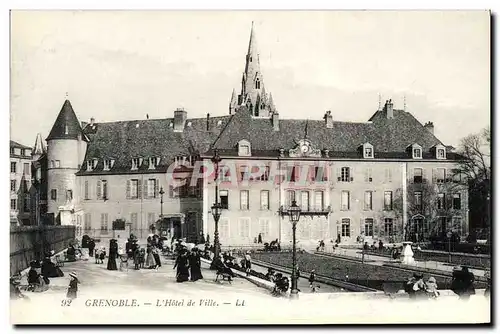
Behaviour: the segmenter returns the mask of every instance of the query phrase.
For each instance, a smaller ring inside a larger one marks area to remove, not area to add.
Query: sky
[[[434,122],[436,136],[447,145],[458,146],[462,137],[479,131],[490,124],[490,17],[487,11],[419,11],[308,11],[208,11],[12,11],[11,18],[11,139],[32,147],[38,132],[47,137],[67,95],[80,121],[89,121],[92,116],[98,122],[139,119],[172,117],[176,108],[183,107],[191,117],[226,115],[233,88],[239,91],[252,22],[255,30],[266,91],[271,92],[281,118],[321,119],[326,110],[331,110],[334,120],[364,122],[378,109],[379,93],[382,100],[393,99],[395,109],[407,108],[421,123]]]

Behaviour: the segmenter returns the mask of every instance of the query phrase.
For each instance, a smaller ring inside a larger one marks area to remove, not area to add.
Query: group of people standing
[[[180,283],[190,280],[191,281],[196,281],[203,278],[201,271],[201,251],[197,247],[193,247],[190,251],[185,247],[179,244],[176,251],[177,255],[173,269],[177,269],[176,274],[176,281]]]

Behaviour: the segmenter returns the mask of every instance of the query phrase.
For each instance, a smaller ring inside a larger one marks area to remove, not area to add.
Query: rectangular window
[[[72,190],[66,190],[66,201],[70,202],[70,200],[71,202],[73,198],[73,194]]]
[[[240,210],[249,210],[249,191],[247,190],[244,190],[240,191]]]
[[[137,170],[140,164],[140,159],[138,158],[133,158],[132,161],[132,165],[131,169],[133,170]]]
[[[240,155],[242,155],[246,156],[250,155],[250,148],[249,146],[244,144],[240,144],[239,149],[240,147]]]
[[[413,158],[421,158],[422,156],[422,152],[420,148],[414,148],[413,151]]]
[[[295,202],[296,200],[295,191],[293,190],[288,190],[286,194],[286,204],[287,206],[291,206],[294,200]]]
[[[15,192],[16,190],[16,180],[11,180],[10,183],[10,188],[12,192]]]
[[[108,214],[106,213],[102,213],[101,216],[101,231],[103,232],[107,232],[108,230]]]
[[[158,163],[158,158],[156,157],[152,157],[151,159],[150,157],[149,164],[149,169],[155,169],[157,167]]]
[[[51,200],[57,200],[57,190],[55,189],[51,189]]]
[[[130,179],[130,198],[133,199],[137,199],[138,197],[138,189],[139,191],[138,182],[140,180],[136,179],[132,179],[131,181]]]
[[[437,209],[440,210],[441,210],[445,209],[445,194],[443,193],[439,193],[437,196]]]
[[[148,179],[147,182],[147,197],[150,198],[155,198],[155,190],[157,185],[156,184],[156,179]]]
[[[309,199],[309,192],[307,191],[301,191],[301,210],[304,211],[309,211],[310,206]]]
[[[265,170],[263,175],[261,176],[261,180],[264,181],[268,181],[270,172],[270,168],[269,166],[265,166]]]
[[[86,200],[90,199],[89,192],[89,182],[87,179],[84,183],[84,199]]]
[[[219,170],[217,177],[221,182],[229,182],[230,180],[230,170],[229,166],[221,166],[220,165]]]
[[[414,195],[415,209],[420,212],[421,210],[422,212],[422,192],[418,191],[413,193],[415,194]]]
[[[422,183],[423,181],[423,169],[421,168],[414,168],[414,175],[413,182],[416,183]]]
[[[11,162],[10,165],[10,172],[12,173],[16,173],[17,170],[16,169],[17,165],[16,162]]]
[[[240,179],[243,180],[249,180],[249,170],[248,166],[244,165],[242,165],[239,167],[240,175]]]
[[[219,226],[220,240],[221,238],[222,242],[227,241],[227,240],[230,236],[229,231],[229,219],[227,218],[221,218],[219,222]]]
[[[219,191],[220,203],[223,209],[228,209],[228,190],[221,190]]]
[[[21,155],[23,156],[27,155],[25,153],[25,149],[21,149]]]
[[[250,235],[250,219],[248,218],[240,218],[239,221],[239,234],[240,238],[248,238]]]
[[[148,228],[153,224],[155,223],[155,219],[156,215],[155,213],[148,213],[148,217],[147,220],[148,224]]]
[[[391,218],[385,218],[384,225],[384,232],[386,236],[393,236],[394,232],[393,219]]]
[[[313,180],[311,181],[327,181],[328,179],[326,172],[324,167],[315,167],[314,170]]]
[[[373,237],[373,227],[374,223],[372,218],[367,218],[366,217],[364,226],[365,236],[368,236]]]
[[[462,209],[461,208],[461,194],[459,193],[454,193],[453,196],[453,209],[458,210]]]
[[[298,179],[299,174],[299,170],[297,166],[288,166],[287,169],[287,177],[289,182],[296,182]]]
[[[385,171],[385,183],[391,183],[392,181],[392,170],[390,168],[386,168]]]
[[[345,218],[341,220],[342,232],[342,237],[350,237],[350,220],[351,219]]]
[[[102,198],[105,200],[109,199],[108,192],[108,185],[107,180],[103,180],[101,181],[102,183]]]
[[[350,195],[349,191],[342,191],[341,194],[341,209],[342,211],[346,211],[350,209]]]
[[[443,149],[438,149],[437,151],[437,155],[438,159],[444,159],[446,157],[445,152],[445,150]]]
[[[344,182],[351,182],[350,167],[342,167],[341,170],[341,177],[340,175],[341,180],[339,181]]]
[[[364,200],[364,210],[372,210],[372,191],[365,191]]]
[[[109,159],[104,159],[104,166],[103,170],[107,171],[110,170],[111,166],[111,160]]]
[[[444,168],[437,168],[436,171],[436,182],[437,184],[441,184],[445,183],[446,177],[446,169]]]
[[[261,211],[262,210],[269,210],[269,191],[267,190],[262,190],[260,194]]]
[[[385,211],[389,211],[393,210],[393,200],[392,191],[385,191],[384,194],[384,209]]]
[[[364,152],[364,157],[367,158],[373,158],[373,148],[371,147],[365,147]]]
[[[84,216],[84,230],[88,231],[91,230],[91,213],[85,213]]]
[[[315,210],[322,211],[324,210],[324,200],[323,191],[316,191],[315,194]]]
[[[462,236],[464,231],[463,230],[462,221],[462,217],[452,217],[452,230],[453,232],[457,232],[459,236]]]
[[[259,221],[260,229],[259,233],[261,233],[264,243],[265,241],[270,235],[270,219],[266,218],[260,218]]]
[[[60,160],[55,160],[55,168],[60,168]],[[94,167],[92,168],[95,168],[95,164]]]
[[[10,147],[10,154],[14,154],[15,150],[13,147]]]
[[[11,210],[16,210],[17,206],[16,203],[16,199],[11,199],[10,204],[11,202]]]
[[[24,168],[23,171],[24,175],[28,175],[32,174],[30,172],[30,164],[28,163],[24,163],[23,168]]]
[[[364,179],[365,177],[365,183],[371,183],[373,181],[372,176],[372,168],[368,167],[365,170]]]

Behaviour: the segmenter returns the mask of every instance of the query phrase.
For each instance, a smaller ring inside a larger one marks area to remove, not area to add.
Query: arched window
[[[260,81],[258,78],[255,83],[255,87],[256,89],[260,89]]]

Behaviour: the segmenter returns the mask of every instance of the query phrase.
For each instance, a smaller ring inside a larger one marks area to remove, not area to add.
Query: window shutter
[[[129,199],[130,199],[130,180],[127,180],[126,183],[126,198]]]
[[[143,185],[143,192],[144,198],[149,198],[148,185],[148,180],[146,180]]]
[[[423,183],[427,182],[427,176],[426,169],[424,168],[422,168],[422,177],[423,181],[422,181]]]
[[[414,170],[415,170],[414,168],[410,168],[409,179],[409,183],[414,183],[414,174],[415,176]]]
[[[360,235],[364,235],[364,219],[362,218],[360,218],[360,223],[359,230]]]
[[[373,233],[374,237],[377,237],[379,234],[379,225],[377,220],[373,219]]]
[[[156,199],[159,195],[159,181],[161,180],[157,179],[155,181],[155,186],[154,184],[155,188],[154,191],[155,197]]]
[[[138,199],[142,198],[142,181],[140,178],[137,182],[137,197]]]
[[[102,189],[101,182],[99,179],[97,182],[96,192],[97,194],[97,199],[101,199],[102,197]]]
[[[336,170],[337,172],[337,181],[339,181],[340,183],[341,179],[341,168],[339,167],[338,166]]]

